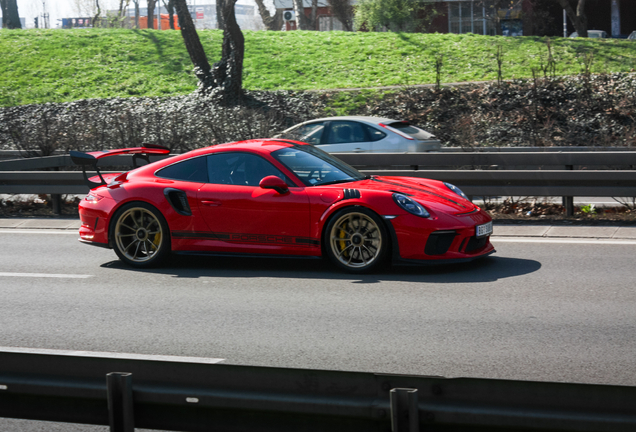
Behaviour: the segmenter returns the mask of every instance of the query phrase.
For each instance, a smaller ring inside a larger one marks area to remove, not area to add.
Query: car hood
[[[366,190],[383,191],[395,193],[401,193],[409,196],[424,205],[435,210],[453,214],[462,214],[474,212],[478,207],[471,202],[459,196],[450,190],[440,181],[435,180],[411,177],[402,177],[374,176],[370,179],[357,181],[348,183],[338,184],[337,186],[344,189],[357,189],[362,192]]]

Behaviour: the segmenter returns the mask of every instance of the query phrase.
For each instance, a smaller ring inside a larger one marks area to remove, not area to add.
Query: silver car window
[[[313,123],[305,124],[298,127],[282,135],[282,138],[287,139],[291,139],[299,141],[306,142],[310,144],[317,145],[321,143],[321,138],[323,133],[324,127],[324,122],[315,122]]]
[[[365,132],[363,125],[357,122],[351,121],[331,121],[329,132],[326,144],[334,144],[347,143],[364,142],[369,141]]]

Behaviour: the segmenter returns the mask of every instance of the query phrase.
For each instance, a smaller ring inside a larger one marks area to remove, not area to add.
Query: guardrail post
[[[392,432],[418,432],[419,428],[418,405],[418,398],[417,389],[403,388],[390,389],[390,400]]]
[[[574,210],[573,201],[573,197],[571,196],[565,196],[563,197],[562,198],[563,206],[565,207],[566,215],[567,216],[573,216]],[[565,168],[567,170],[573,170],[573,165],[566,165]]]
[[[107,383],[107,393],[109,416],[110,432],[134,432],[134,418],[132,388],[132,373],[111,372],[106,375]]]
[[[51,194],[51,198],[52,210],[53,214],[58,215],[62,214],[61,213],[61,194]]]

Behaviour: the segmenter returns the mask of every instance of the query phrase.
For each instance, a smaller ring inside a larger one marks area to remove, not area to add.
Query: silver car
[[[632,40],[636,40],[636,31],[633,31],[627,38],[627,39]]]
[[[588,37],[591,38],[607,38],[607,34],[605,31],[599,30],[588,30]],[[578,37],[578,33],[577,32],[573,32],[570,36],[570,38],[574,38]]]
[[[341,116],[316,119],[296,125],[282,132],[276,138],[292,139],[309,143],[330,153],[351,153],[355,152],[376,153],[390,153],[423,152],[435,150],[439,150],[441,146],[440,141],[431,134],[404,121],[375,117],[353,116]]]

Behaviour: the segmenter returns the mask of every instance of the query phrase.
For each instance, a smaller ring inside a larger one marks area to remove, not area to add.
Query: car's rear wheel
[[[339,211],[329,222],[325,231],[325,252],[336,265],[350,272],[359,273],[367,272],[377,268],[385,263],[389,244],[387,232],[382,221],[378,215],[372,211],[363,207],[350,207]]]
[[[157,209],[147,203],[139,202],[133,202],[125,205],[117,211],[111,225],[110,234],[116,254],[124,262],[132,266],[141,268],[154,266],[165,260],[170,253],[170,239],[168,227],[165,219]]]

